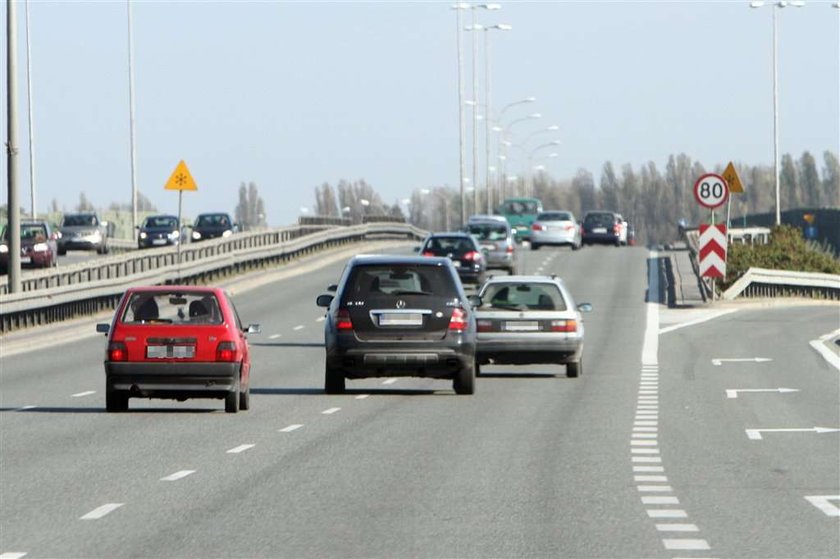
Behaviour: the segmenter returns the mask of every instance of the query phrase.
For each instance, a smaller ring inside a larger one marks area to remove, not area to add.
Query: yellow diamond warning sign
[[[181,160],[167,182],[164,188],[167,190],[177,190],[182,191],[186,190],[193,191],[198,191],[197,186],[191,174],[184,161]]]
[[[722,175],[727,182],[730,193],[743,193],[744,191],[743,185],[732,162],[730,161]]]

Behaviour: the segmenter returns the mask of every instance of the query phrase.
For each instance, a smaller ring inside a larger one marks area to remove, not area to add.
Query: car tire
[[[515,266],[511,266],[511,267],[507,269],[509,275],[516,275],[516,270]]]
[[[468,366],[461,368],[455,375],[453,379],[453,388],[457,395],[472,395],[475,391],[475,380],[476,372],[478,368],[477,364],[474,359],[473,362]]]
[[[240,392],[239,401],[239,409],[245,411],[250,409],[250,385],[248,384],[243,391]]]
[[[482,376],[481,368],[480,365],[476,359],[474,370],[475,370],[475,376],[478,377]]]
[[[575,362],[570,362],[566,364],[567,377],[572,378],[576,378],[582,375],[583,371],[583,362],[582,357],[579,361]]]
[[[128,394],[116,391],[106,391],[106,412],[111,413],[128,411],[128,401],[129,399]]]
[[[239,411],[240,391],[240,381],[238,377],[237,377],[234,388],[225,396],[225,413],[236,413]]]
[[[580,249],[581,248],[581,244],[577,243],[573,243],[571,246],[572,251],[576,251]]]
[[[535,250],[533,251],[539,250],[539,249],[541,245],[537,243],[531,243],[531,250]]]
[[[325,367],[325,380],[324,389],[326,394],[343,394],[346,390],[346,380],[342,371],[328,367]]]
[[[58,248],[57,253],[59,256],[63,256],[66,255],[67,251],[66,249],[62,248]]]

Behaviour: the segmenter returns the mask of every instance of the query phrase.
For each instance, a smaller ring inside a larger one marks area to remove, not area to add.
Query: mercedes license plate
[[[147,358],[153,359],[158,358],[165,358],[186,359],[193,358],[195,354],[195,347],[191,345],[151,345],[147,347]]]
[[[539,323],[536,321],[509,321],[505,323],[505,331],[539,331]]]
[[[593,228],[593,233],[600,234],[606,233],[607,231],[608,230],[604,227],[595,227],[597,228]]]
[[[458,268],[462,265],[461,264],[460,260],[452,260],[453,266],[457,268]]]
[[[418,313],[382,313],[379,318],[379,326],[421,326],[423,323],[422,314]]]

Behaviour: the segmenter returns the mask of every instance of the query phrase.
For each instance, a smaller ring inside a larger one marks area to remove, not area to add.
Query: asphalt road
[[[262,324],[262,335],[253,336],[252,410],[229,416],[219,400],[133,401],[128,414],[104,414],[103,338],[92,337],[49,349],[49,334],[41,351],[0,356],[0,559],[50,557],[791,557],[836,558],[840,553],[840,533],[831,506],[840,507],[840,496],[819,508],[805,497],[840,495],[840,432],[771,431],[755,429],[840,428],[840,372],[808,343],[838,329],[839,306],[741,308],[712,320],[681,328],[680,314],[659,304],[656,262],[643,248],[590,247],[579,251],[551,249],[523,253],[522,271],[561,274],[578,301],[595,305],[586,319],[585,369],[582,378],[566,379],[562,366],[486,366],[474,396],[454,396],[450,382],[418,379],[348,381],[348,395],[324,396],[321,311],[313,299],[341,273],[341,262],[234,294],[242,320]],[[729,398],[727,390],[791,387],[799,392],[740,392]],[[723,361],[761,356],[773,361]]]

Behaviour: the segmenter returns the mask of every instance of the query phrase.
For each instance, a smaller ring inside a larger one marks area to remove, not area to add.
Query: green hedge
[[[840,274],[840,262],[826,252],[814,249],[807,244],[798,228],[788,225],[781,225],[773,228],[767,245],[730,244],[727,257],[727,274],[721,289],[725,290],[751,267],[779,270],[783,270]]]

